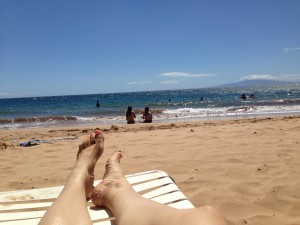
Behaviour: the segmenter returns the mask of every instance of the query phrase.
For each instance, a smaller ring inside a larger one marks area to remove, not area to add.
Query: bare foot
[[[125,178],[122,171],[120,167],[120,160],[123,156],[124,155],[120,152],[115,152],[107,161],[106,166],[106,170],[103,179],[95,188],[91,196],[93,204],[97,206],[104,206],[108,208],[110,208],[110,204],[109,206],[110,200],[110,196],[114,195],[113,193],[119,188],[124,186],[130,188],[132,188],[131,187]]]
[[[70,225],[68,224],[77,225],[87,224],[92,225],[92,222],[86,206],[86,199],[90,198],[93,190],[94,174],[94,169],[97,162],[104,150],[104,137],[101,132],[97,130],[93,133],[79,146],[79,150],[77,154],[77,160],[74,167],[69,176],[65,186],[59,196],[46,212],[40,221],[38,225]]]
[[[199,208],[178,210],[142,197],[137,193],[134,190],[125,178],[120,167],[120,160],[123,156],[121,152],[115,152],[106,163],[106,171],[103,180],[95,187],[91,197],[92,197],[92,202],[97,206],[103,206],[109,209],[114,215],[117,225],[122,225],[126,224],[135,225],[149,225],[153,224],[160,225],[166,225],[170,224],[175,225],[198,225],[202,224],[211,225],[227,225],[226,221],[221,214],[211,207],[205,207]]]
[[[86,186],[86,198],[89,199],[91,198],[91,195],[94,188],[93,184],[94,180],[94,169],[97,162],[104,150],[104,141],[105,139],[101,131],[97,130],[89,136],[85,141],[84,140],[80,146],[79,144],[79,149],[77,155],[77,160],[75,168],[76,167],[83,168],[87,168],[88,176],[87,175]]]

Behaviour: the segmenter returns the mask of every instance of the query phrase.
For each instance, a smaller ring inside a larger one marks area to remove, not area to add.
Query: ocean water
[[[232,118],[240,118],[255,117],[273,115],[300,115],[300,83],[273,86],[260,86],[244,88],[209,88],[177,90],[155,91],[120,93],[64,96],[39,97],[21,98],[0,99],[0,129],[14,129],[22,127],[38,127],[100,124],[115,124],[126,123],[125,118],[126,109],[130,104],[137,115],[137,122],[142,113],[145,106],[148,106],[153,114],[153,122],[176,121],[202,120]],[[247,100],[240,99],[242,94],[246,94]],[[99,99],[101,105],[98,109],[96,103]],[[249,98],[253,94],[256,98]]]

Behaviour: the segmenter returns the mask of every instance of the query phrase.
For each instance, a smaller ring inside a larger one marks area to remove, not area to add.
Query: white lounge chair
[[[0,194],[0,225],[33,225],[37,224],[47,209],[59,195],[63,187],[62,185],[57,187],[25,190],[2,192]],[[136,174],[128,175],[126,177],[130,184],[133,186],[134,190],[144,197],[168,206],[180,209],[191,208],[195,208],[174,182],[172,178],[166,173],[162,171],[156,170]],[[87,207],[94,225],[109,225],[114,224],[114,219],[112,213],[108,210],[93,206],[91,202],[87,202]],[[95,181],[95,185],[99,183],[99,181]]]

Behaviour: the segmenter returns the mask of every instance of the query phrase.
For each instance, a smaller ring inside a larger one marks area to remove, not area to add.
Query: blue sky
[[[16,0],[0,0],[0,98],[15,97],[61,95],[109,93],[116,92],[194,88],[208,87],[228,83],[238,82],[242,80],[263,78],[281,80],[300,81],[300,0],[230,0],[222,1],[206,0],[153,0],[149,1],[141,0],[106,1],[94,0],[89,1],[69,0],[32,0],[28,1]]]

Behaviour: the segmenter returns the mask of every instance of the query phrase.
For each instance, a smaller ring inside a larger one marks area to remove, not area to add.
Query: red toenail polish
[[[98,135],[99,136],[102,132],[100,130],[96,130],[95,132],[94,130],[95,136],[96,139]]]

